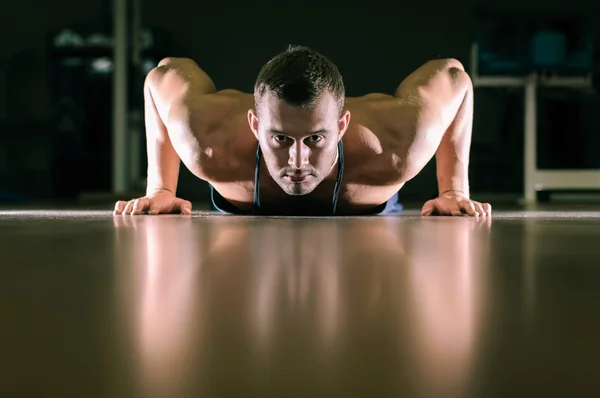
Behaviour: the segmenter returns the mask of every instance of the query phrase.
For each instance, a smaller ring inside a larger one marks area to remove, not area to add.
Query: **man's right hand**
[[[118,201],[115,206],[114,215],[135,215],[148,214],[152,215],[163,214],[191,214],[192,206],[190,202],[176,197],[174,194],[168,191],[159,191],[157,193],[128,201]]]

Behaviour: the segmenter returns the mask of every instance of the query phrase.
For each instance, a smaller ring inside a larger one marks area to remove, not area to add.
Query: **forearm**
[[[459,191],[469,198],[470,192],[468,173],[471,141],[473,118],[473,91],[472,84],[468,75],[460,70],[458,79],[460,79],[459,85],[463,89],[458,91],[457,95],[461,95],[463,98],[455,117],[443,136],[436,153],[438,188],[440,195],[449,191]]]
[[[147,144],[147,158],[148,162],[147,177],[147,185],[146,194],[150,195],[162,190],[166,190],[174,194],[176,193],[180,164],[180,159],[171,142],[166,125],[162,120],[160,116],[153,98],[149,81],[145,86],[145,117]]]

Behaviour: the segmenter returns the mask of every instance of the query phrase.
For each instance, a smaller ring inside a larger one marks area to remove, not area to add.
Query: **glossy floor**
[[[402,216],[353,218],[262,218],[208,215],[113,217],[108,212],[0,211],[0,397],[431,397],[600,396],[600,212],[497,212],[493,219],[453,218],[421,218],[409,212]]]

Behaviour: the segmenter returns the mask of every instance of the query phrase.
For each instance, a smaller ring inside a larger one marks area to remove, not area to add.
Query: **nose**
[[[303,141],[298,141],[290,147],[289,155],[288,164],[296,169],[301,169],[309,164],[310,149]]]

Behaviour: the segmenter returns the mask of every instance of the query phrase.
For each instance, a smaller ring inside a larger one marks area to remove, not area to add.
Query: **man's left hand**
[[[466,215],[475,217],[482,216],[491,216],[492,210],[490,203],[481,203],[469,199],[469,197],[458,191],[449,191],[432,200],[427,201],[422,208],[422,216],[439,215],[446,216],[444,215],[461,216]]]

